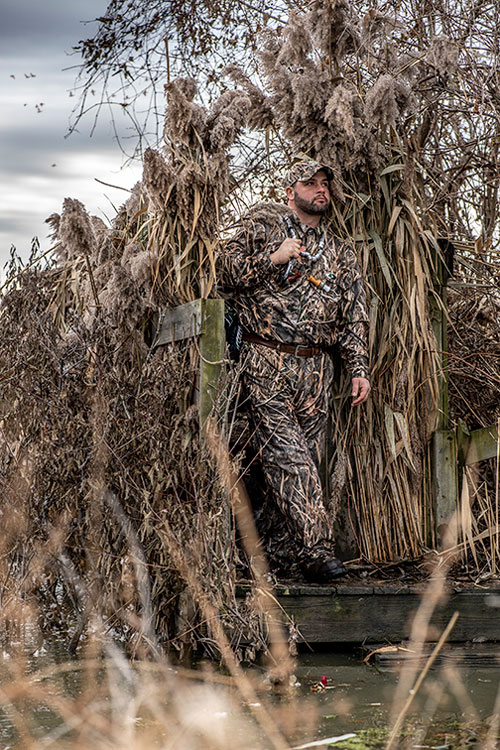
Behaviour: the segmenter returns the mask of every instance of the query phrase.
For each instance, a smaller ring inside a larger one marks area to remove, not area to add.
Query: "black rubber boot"
[[[347,571],[341,561],[334,557],[326,557],[309,562],[303,565],[303,574],[307,581],[313,583],[330,583],[337,579],[345,575]]]

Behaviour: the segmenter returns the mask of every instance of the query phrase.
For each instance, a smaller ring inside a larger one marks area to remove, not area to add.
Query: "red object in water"
[[[327,686],[327,676],[325,675],[321,675],[320,680],[321,684],[325,687]]]

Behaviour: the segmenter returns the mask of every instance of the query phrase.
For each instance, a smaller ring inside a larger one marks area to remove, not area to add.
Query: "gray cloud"
[[[116,152],[117,160],[120,161],[120,154],[104,127],[98,129],[91,138],[79,133],[74,133],[65,139],[63,130],[55,126],[53,121],[43,122],[43,114],[39,118],[39,124],[35,129],[26,124],[15,129],[11,128],[4,130],[0,127],[0,138],[2,150],[2,155],[0,165],[0,175],[6,175],[11,174],[24,175],[44,173],[51,169],[62,168],[66,157],[77,156],[85,157],[101,155],[107,155],[111,152]],[[51,166],[56,163],[56,167]]]
[[[114,139],[108,113],[104,113],[92,138],[87,137],[92,124],[89,118],[81,124],[81,131],[65,139],[74,98],[69,98],[69,90],[73,87],[79,61],[77,56],[67,56],[79,40],[93,35],[96,25],[82,23],[103,14],[107,6],[106,0],[17,0],[0,0],[0,182],[3,188],[3,198],[0,204],[0,269],[4,264],[13,243],[25,258],[29,254],[32,237],[39,236],[43,250],[51,245],[46,239],[49,229],[43,220],[51,213],[60,211],[64,197],[71,196],[83,201],[90,213],[114,215],[110,200],[118,206],[126,199],[126,193],[99,185],[94,178],[131,188],[141,174],[138,166],[120,173],[123,157]],[[127,123],[117,107],[116,116],[122,134],[126,134]]]
[[[112,153],[93,154],[73,152],[68,155],[62,169],[53,169],[51,173],[11,174],[7,177],[0,173],[4,195],[0,220],[0,269],[7,258],[11,245],[15,246],[24,258],[29,254],[32,238],[37,235],[43,250],[48,249],[51,243],[46,239],[50,231],[44,220],[50,215],[61,211],[64,198],[72,197],[82,201],[88,211],[105,219],[115,215],[115,207],[119,207],[127,198],[127,192],[97,183],[96,178],[112,186],[131,189],[140,176],[140,167],[136,166],[120,171],[120,162],[113,160]]]
[[[71,0],[65,3],[58,0],[45,0],[41,2],[34,0],[0,0],[0,42],[3,55],[16,54],[20,49],[34,56],[41,49],[50,50],[56,58],[67,52],[81,39],[92,36],[97,24],[87,23],[105,12],[107,4],[106,0]]]

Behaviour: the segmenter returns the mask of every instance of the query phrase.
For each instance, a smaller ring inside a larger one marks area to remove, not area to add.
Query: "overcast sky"
[[[76,99],[69,96],[77,71],[63,69],[78,65],[79,57],[70,55],[72,47],[81,39],[91,37],[97,24],[86,23],[105,12],[107,0],[0,0],[0,182],[1,188],[0,211],[0,269],[9,257],[12,244],[24,258],[29,255],[32,238],[37,235],[44,250],[49,248],[48,227],[43,220],[52,213],[60,211],[64,197],[79,198],[89,211],[105,219],[115,214],[112,204],[119,206],[127,197],[125,192],[100,185],[94,178],[130,189],[141,175],[140,165],[123,168],[124,159],[114,139],[111,126],[104,116],[95,134],[90,138],[91,120],[85,121],[79,126],[79,131],[66,138],[71,111]]]

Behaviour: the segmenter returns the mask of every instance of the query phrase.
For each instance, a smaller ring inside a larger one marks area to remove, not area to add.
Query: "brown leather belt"
[[[302,345],[288,344],[280,342],[267,340],[249,332],[243,332],[243,340],[252,343],[278,350],[280,352],[293,354],[302,357],[311,357],[319,354],[323,351],[320,347],[314,346],[309,347]]]

